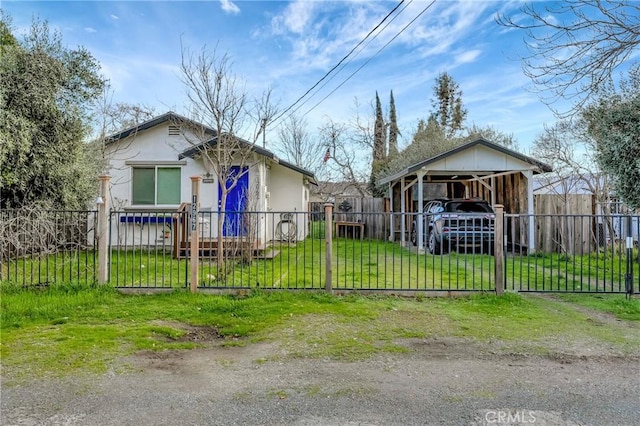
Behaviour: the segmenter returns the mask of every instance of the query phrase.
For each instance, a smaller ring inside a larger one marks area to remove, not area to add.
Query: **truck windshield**
[[[446,209],[449,212],[467,213],[472,212],[476,212],[491,213],[493,212],[490,207],[486,202],[481,202],[463,201],[461,202],[452,202],[447,204]]]

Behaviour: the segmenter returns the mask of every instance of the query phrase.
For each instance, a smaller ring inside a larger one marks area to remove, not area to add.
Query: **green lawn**
[[[205,327],[216,330],[223,345],[243,345],[262,340],[272,341],[283,347],[290,356],[352,360],[387,352],[395,353],[408,350],[397,339],[453,336],[480,342],[500,342],[496,350],[544,353],[548,342],[598,342],[622,352],[636,351],[640,345],[638,327],[628,328],[595,323],[573,305],[578,305],[613,314],[626,320],[640,321],[640,300],[627,300],[621,295],[572,295],[571,299],[561,300],[511,294],[496,296],[484,294],[459,298],[405,298],[374,296],[334,296],[321,292],[255,292],[245,297],[193,294],[183,290],[153,295],[122,295],[110,286],[53,285],[44,290],[1,283],[0,350],[4,383],[40,377],[103,373],[110,368],[120,372],[129,368],[121,357],[143,350],[159,351],[195,348],[203,344],[182,339],[187,327]]]
[[[370,240],[361,241],[341,238],[333,240],[332,261],[333,288],[348,290],[390,290],[394,291],[421,290],[471,290],[492,291],[495,287],[494,257],[488,255],[451,253],[443,256],[416,253],[415,249],[403,248],[398,243]],[[324,289],[326,279],[326,263],[325,240],[317,238],[309,238],[296,244],[276,243],[269,249],[273,257],[268,259],[254,259],[249,263],[232,259],[226,262],[224,273],[218,273],[216,259],[204,259],[200,261],[199,285],[203,287],[226,288],[257,288]],[[528,256],[507,255],[505,262],[506,289],[521,291],[599,292],[625,292],[626,260],[623,253],[595,253],[573,256],[558,254],[536,254]],[[189,281],[189,261],[173,259],[165,250],[111,250],[110,284],[117,287],[150,287],[183,288]],[[1,265],[1,279],[20,284],[47,284],[55,282],[94,283],[97,258],[96,252],[73,252],[53,255],[35,259],[21,259]],[[640,269],[636,261],[633,267],[635,289],[639,291]]]
[[[615,255],[610,252],[595,252],[590,254],[569,256],[564,254],[547,254],[539,253],[529,256],[508,256],[506,260],[506,287],[516,290],[529,291],[589,292],[625,292],[625,277],[627,264],[624,253]],[[640,292],[640,266],[637,260],[637,250],[633,252],[633,271],[635,292]]]

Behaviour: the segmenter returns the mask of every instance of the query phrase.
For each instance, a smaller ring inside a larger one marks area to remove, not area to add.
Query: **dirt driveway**
[[[188,351],[141,353],[116,365],[130,365],[128,372],[111,372],[102,376],[31,382],[17,386],[2,386],[2,425],[314,425],[489,425],[493,424],[552,425],[637,425],[640,418],[640,358],[638,354],[622,356],[602,347],[568,348],[544,355],[505,353],[498,345],[451,338],[401,341],[410,350],[403,354],[381,355],[362,361],[340,362],[324,359],[304,359],[288,356],[276,342],[251,344],[241,347],[224,347],[215,343],[206,348]]]

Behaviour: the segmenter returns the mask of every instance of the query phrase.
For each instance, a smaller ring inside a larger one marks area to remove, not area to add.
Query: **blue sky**
[[[153,105],[159,114],[169,110],[185,113],[186,109],[184,90],[179,74],[181,43],[196,51],[207,45],[232,56],[234,71],[246,80],[248,92],[258,95],[269,85],[281,108],[287,107],[315,83],[344,56],[396,5],[397,1],[173,1],[169,2],[155,1],[3,1],[1,7],[11,15],[18,34],[25,31],[34,15],[48,21],[51,28],[58,29],[68,47],[84,45],[102,65],[102,71],[111,81],[116,101]],[[488,125],[514,135],[525,153],[544,125],[555,121],[551,112],[527,87],[529,82],[522,72],[518,54],[524,50],[523,33],[497,26],[494,20],[496,12],[518,13],[519,2],[493,1],[437,1],[407,28],[401,30],[429,5],[430,1],[414,0],[372,41],[320,91],[297,111],[305,115],[313,132],[328,116],[335,121],[348,122],[354,115],[354,98],[362,105],[360,114],[370,113],[369,105],[378,90],[384,107],[388,107],[389,93],[393,89],[404,144],[408,143],[419,119],[426,118],[431,110],[432,88],[436,75],[448,71],[460,85],[468,112],[467,124]],[[312,108],[367,61],[366,65],[324,101]]]

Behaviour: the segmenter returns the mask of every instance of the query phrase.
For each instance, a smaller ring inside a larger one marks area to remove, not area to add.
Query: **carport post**
[[[390,203],[389,204],[390,208],[389,209],[389,221],[390,225],[389,230],[390,228],[388,239],[392,243],[395,239],[395,227],[393,211],[394,211],[394,207],[393,198],[394,200],[393,191],[393,184],[389,181],[388,188],[388,194]]]
[[[424,214],[423,210],[424,204],[423,186],[424,172],[417,172],[418,184],[418,214],[414,216],[417,223],[417,237],[416,242],[418,254],[424,252],[425,243]]]
[[[499,204],[494,205],[495,218],[494,229],[494,251],[495,283],[495,290],[497,295],[502,295],[504,292],[504,206]]]
[[[332,292],[332,244],[333,226],[332,221],[333,203],[328,202],[324,204],[325,212],[325,290],[330,293]]]
[[[193,293],[197,292],[199,269],[199,197],[201,176],[191,176],[192,188],[192,202],[190,212],[190,291]],[[222,255],[219,252],[218,255]]]

